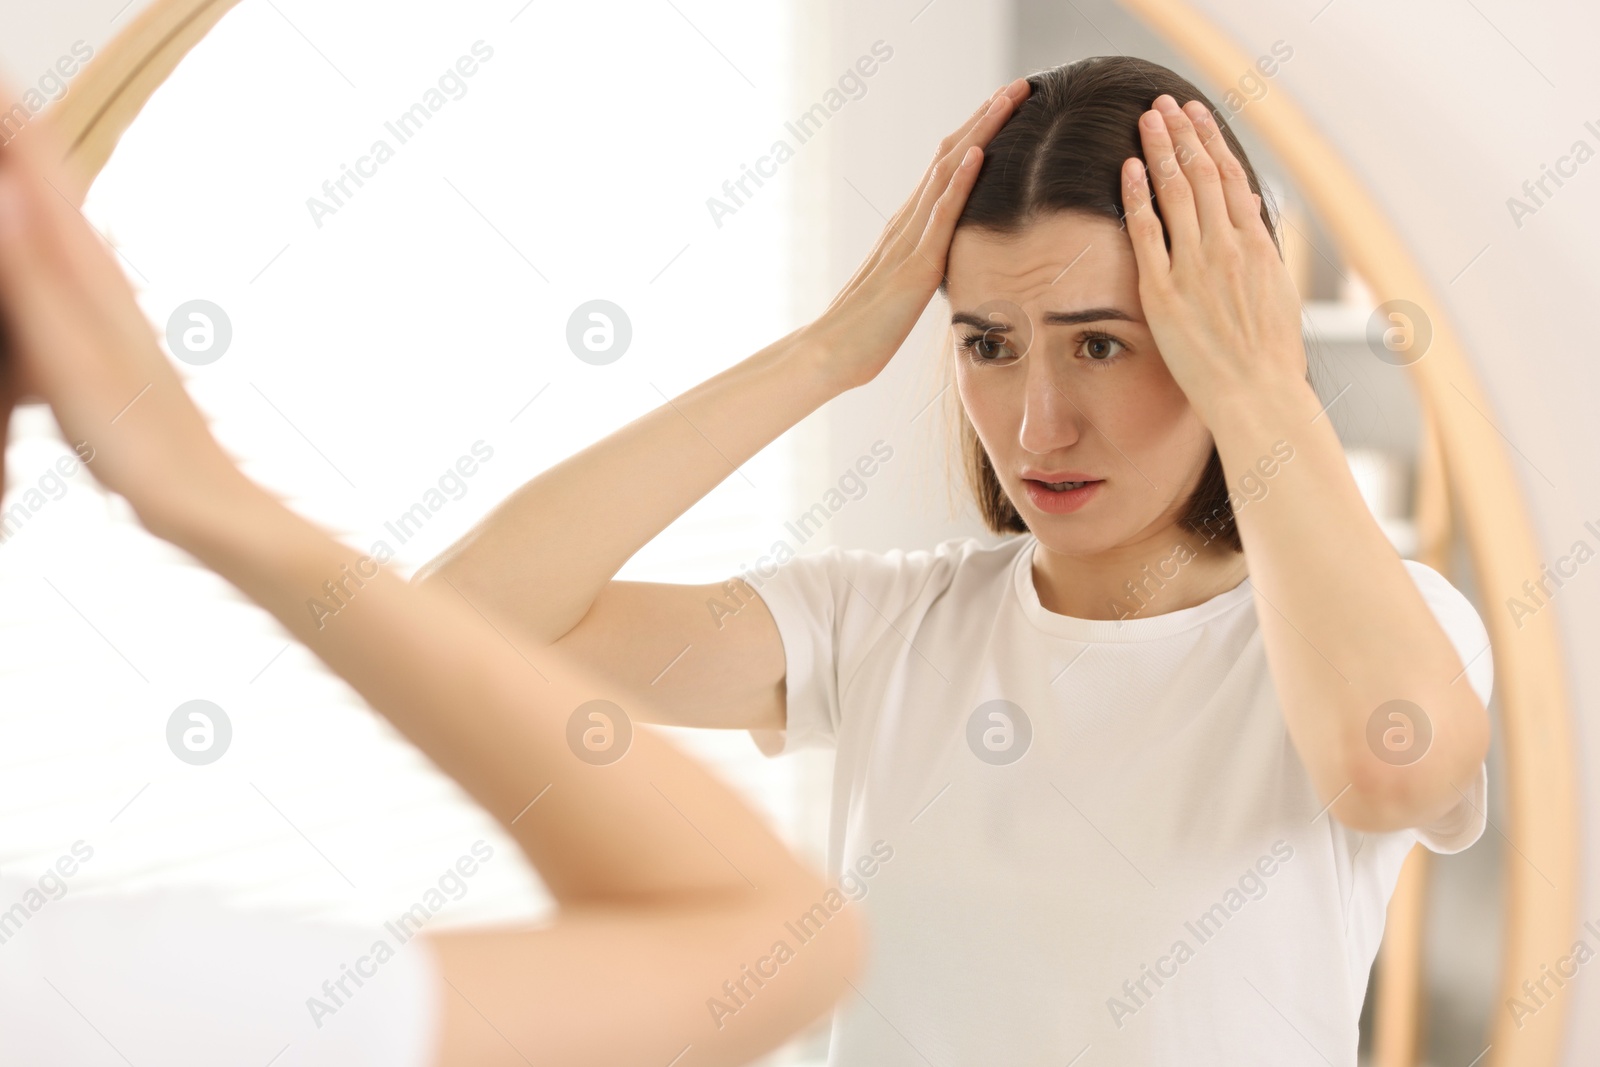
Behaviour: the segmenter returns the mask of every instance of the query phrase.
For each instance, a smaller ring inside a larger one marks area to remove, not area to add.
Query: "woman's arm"
[[[567,720],[580,703],[609,695],[608,683],[547,656],[541,677],[458,599],[432,588],[412,588],[287,510],[236,470],[216,444],[155,340],[118,268],[77,213],[49,188],[58,146],[37,126],[0,149],[0,319],[11,344],[8,382],[50,403],[67,439],[92,444],[96,479],[126,498],[151,531],[190,552],[263,606],[496,817],[521,846],[562,907],[546,928],[452,933],[433,938],[443,970],[441,1063],[617,1063],[737,1064],[773,1046],[827,1009],[859,964],[859,923],[848,909],[833,915],[732,1022],[715,1019],[706,1005],[785,934],[783,924],[822,900],[823,886],[731,791],[655,735],[639,730],[622,760],[592,766],[568,746]],[[319,622],[305,607],[328,580],[347,586],[346,607]]]
[[[1140,275],[1140,294],[1163,357],[1211,433],[1233,484],[1284,441],[1293,448],[1294,464],[1272,482],[1266,496],[1240,509],[1236,519],[1249,564],[1266,651],[1291,737],[1323,801],[1340,821],[1359,830],[1386,831],[1429,824],[1466,799],[1462,789],[1476,777],[1489,745],[1488,713],[1466,679],[1461,658],[1360,496],[1338,438],[1306,381],[1298,294],[1259,215],[1258,201],[1204,105],[1194,101],[1183,109],[1165,95],[1156,102],[1161,118],[1140,128],[1162,218],[1153,213],[1144,170],[1133,160],[1124,166],[1124,202]],[[1381,753],[1369,740],[1369,724],[1381,706],[1396,699],[1417,707],[1416,754]],[[1163,246],[1163,219],[1172,242],[1170,255]],[[1432,733],[1422,751],[1423,725]]]
[[[636,729],[623,759],[605,766],[588,765],[569,748],[568,717],[584,701],[612,696],[610,685],[544,656],[541,677],[458,600],[433,588],[415,589],[383,570],[356,588],[339,613],[318,626],[304,606],[324,582],[359,570],[361,554],[339,545],[241,478],[193,485],[191,495],[150,510],[139,493],[129,498],[151,529],[192,554],[266,608],[492,814],[516,840],[560,905],[560,919],[546,930],[469,930],[433,936],[444,978],[444,1063],[517,1062],[511,1047],[551,1063],[667,1062],[687,1045],[694,1051],[680,1063],[738,1063],[767,1049],[829,1008],[859,953],[854,916],[842,911],[782,969],[779,979],[738,1016],[739,1027],[717,1026],[707,998],[728,999],[722,987],[787,937],[784,925],[820,901],[825,886],[793,858],[736,795],[651,732]]]
[[[495,611],[535,637],[554,642],[583,621],[623,563],[743,463],[834,395],[871,380],[904,342],[940,282],[951,233],[977,172],[982,148],[1029,92],[1026,79],[1019,79],[990,98],[957,130],[943,141],[918,187],[886,227],[871,255],[821,317],[562,462],[528,482],[416,576],[424,585],[446,581],[480,608]],[[696,589],[663,606],[659,591],[633,590],[646,599],[655,633],[670,624],[675,650],[695,641],[683,617],[704,615],[705,590]],[[593,654],[628,643],[624,632],[638,605],[628,602],[607,613],[608,631],[580,643]],[[662,663],[629,649],[628,658],[658,670]],[[960,164],[974,146],[971,166]],[[729,651],[741,663],[750,657]]]

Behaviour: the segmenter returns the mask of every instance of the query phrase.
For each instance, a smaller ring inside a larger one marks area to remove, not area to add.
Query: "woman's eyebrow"
[[[1073,311],[1060,311],[1046,312],[1043,316],[1043,323],[1053,325],[1067,325],[1110,320],[1136,322],[1140,320],[1118,308],[1112,307],[1097,307]],[[1010,328],[1007,324],[989,319],[972,312],[955,312],[952,317],[952,325],[965,325],[1002,332]]]

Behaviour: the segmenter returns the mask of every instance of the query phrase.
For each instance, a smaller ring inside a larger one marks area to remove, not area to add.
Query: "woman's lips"
[[[1068,514],[1081,509],[1097,494],[1103,484],[1103,480],[1091,480],[1074,489],[1054,490],[1039,480],[1028,478],[1023,483],[1032,504],[1041,511],[1052,514]]]

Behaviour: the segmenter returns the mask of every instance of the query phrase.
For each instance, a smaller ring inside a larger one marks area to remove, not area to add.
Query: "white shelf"
[[[1336,301],[1307,301],[1302,304],[1302,329],[1307,339],[1339,344],[1365,344],[1366,327],[1373,309],[1364,306]]]

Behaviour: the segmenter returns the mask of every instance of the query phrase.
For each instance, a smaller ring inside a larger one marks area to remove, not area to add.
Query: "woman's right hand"
[[[820,317],[800,331],[820,352],[828,373],[846,390],[869,382],[883,369],[911,332],[943,278],[952,234],[980,169],[984,148],[1030,93],[1028,80],[1019,78],[994,93],[970,118],[940,143],[934,157],[916,189],[887,224],[872,252]]]

